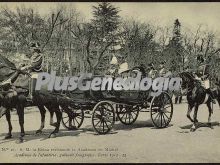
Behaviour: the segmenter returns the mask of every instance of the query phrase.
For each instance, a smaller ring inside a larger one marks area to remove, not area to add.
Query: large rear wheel
[[[164,92],[163,92],[158,96],[153,97],[152,102],[151,100],[151,105],[150,109],[151,119],[154,126],[158,128],[164,128],[168,126],[171,121],[173,113],[173,105],[172,100],[168,93]]]

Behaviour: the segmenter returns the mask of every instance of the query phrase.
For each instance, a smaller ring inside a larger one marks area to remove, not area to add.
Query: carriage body
[[[92,124],[95,131],[99,134],[105,134],[112,130],[115,122],[117,120],[126,125],[133,124],[137,119],[140,112],[150,112],[153,125],[157,128],[164,128],[168,126],[171,120],[173,112],[173,107],[172,100],[170,96],[167,92],[163,91],[159,96],[152,97],[150,94],[151,90],[146,91],[132,90],[124,91],[126,90],[114,91],[116,90],[104,91],[95,91],[91,90],[87,91],[81,91],[77,89],[77,90],[67,93],[66,96],[72,101],[68,105],[66,104],[61,106],[63,110],[63,118],[62,122],[65,128],[71,128],[73,124],[77,129],[81,126],[85,117],[90,117],[85,115],[85,112],[91,114]],[[119,75],[125,79],[129,77],[137,76],[138,69],[125,71]]]

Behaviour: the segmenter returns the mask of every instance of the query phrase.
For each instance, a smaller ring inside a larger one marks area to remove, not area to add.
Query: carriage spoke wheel
[[[137,105],[133,106],[129,106],[117,105],[116,112],[117,112],[117,116],[118,118],[121,122],[122,123],[126,125],[130,125],[134,123],[137,119],[139,114],[139,107]]]
[[[168,126],[172,118],[173,112],[173,106],[172,101],[168,93],[164,92],[163,92],[158,96],[153,97],[152,102],[151,100],[151,105],[150,109],[151,119],[154,126],[158,128],[164,128]]]
[[[115,120],[115,114],[114,109],[111,103],[110,103],[106,101],[102,101],[98,103],[97,103],[95,107],[93,108],[92,117],[92,124],[95,131],[96,132],[99,134],[107,134],[112,128],[114,124]]]
[[[80,128],[84,120],[84,114],[83,110],[79,109],[73,109],[72,107],[68,107],[68,110],[66,110],[62,109],[62,122],[63,126],[69,130],[77,129]]]

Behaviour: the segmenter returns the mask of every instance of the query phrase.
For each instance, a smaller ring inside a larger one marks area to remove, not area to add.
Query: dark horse
[[[24,108],[28,106],[36,106],[39,108],[41,116],[41,124],[40,128],[35,132],[37,133],[41,133],[45,123],[45,117],[46,111],[45,107],[48,109],[52,117],[55,112],[57,120],[57,122],[53,124],[51,119],[51,125],[55,126],[55,130],[54,131],[50,133],[49,137],[54,136],[58,133],[62,117],[62,113],[58,106],[60,105],[58,102],[59,100],[56,94],[46,91],[40,90],[42,91],[36,92],[35,92],[33,96],[33,100],[31,103],[27,102],[26,97],[28,94],[28,88],[22,87],[18,85],[19,86],[16,86],[17,95],[15,96],[10,97],[10,93],[6,91],[11,88],[7,85],[5,86],[1,86],[0,97],[0,106],[2,106],[6,108],[6,114],[5,112],[7,123],[8,121],[9,130],[8,134],[5,137],[5,139],[8,139],[12,137],[12,126],[11,122],[10,109],[15,108],[16,108],[19,119],[19,123],[20,125],[21,131],[19,139],[19,142],[23,142],[23,137],[25,136],[24,125]],[[15,65],[6,58],[0,55],[0,82],[4,81],[10,78],[12,83],[15,83],[19,76],[20,76],[27,73],[22,73],[20,70],[15,67]]]
[[[203,104],[204,103],[207,105],[209,113],[208,120],[208,124],[212,129],[211,120],[211,115],[213,112],[213,110],[211,106],[211,98],[206,92],[204,87],[202,86],[200,81],[195,79],[194,75],[190,72],[181,72],[183,73],[179,73],[179,75],[182,79],[182,87],[185,87],[187,91],[187,98],[188,106],[187,117],[192,123],[193,121],[193,127],[192,125],[191,131],[195,131],[198,127],[198,121],[197,116],[199,105]],[[215,91],[215,98],[216,96],[218,101],[219,99],[219,91]],[[193,108],[195,108],[194,111],[193,120],[190,115],[190,114]]]

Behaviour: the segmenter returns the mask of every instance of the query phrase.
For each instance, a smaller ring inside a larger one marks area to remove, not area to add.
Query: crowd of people
[[[196,59],[197,63],[195,69],[190,69],[188,66],[183,69],[184,72],[192,72],[195,77],[195,80],[197,80],[201,82],[201,84],[209,95],[211,96],[213,104],[215,102],[213,93],[211,89],[213,86],[211,88],[211,80],[214,85],[214,87],[219,86],[219,81],[218,75],[214,75],[214,79],[213,76],[212,74],[211,76],[211,72],[213,72],[213,68],[211,69],[210,57],[209,56],[206,60],[201,53],[199,54]],[[144,72],[146,72],[146,76],[153,79],[157,77],[169,77],[178,75],[177,71],[171,67],[167,65],[166,66],[166,61],[160,61],[158,67],[156,68],[154,63],[153,62],[146,65],[142,64],[140,65],[141,67],[139,68],[143,68]],[[116,56],[114,55],[110,63],[110,68],[108,72],[110,74],[116,76],[114,75],[119,75],[130,70],[128,62],[127,62],[125,57],[120,55]]]

